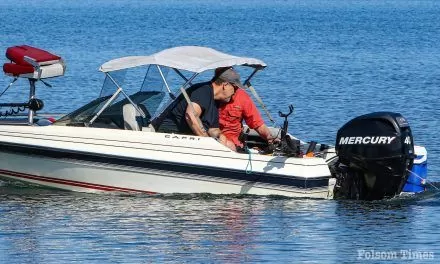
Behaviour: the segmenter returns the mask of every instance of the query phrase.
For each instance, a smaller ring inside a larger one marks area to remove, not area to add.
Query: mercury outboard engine
[[[414,149],[412,133],[407,120],[401,115],[397,113],[387,112],[376,112],[357,117],[348,122],[338,131],[336,140],[336,152],[339,160],[329,167],[336,178],[336,186],[334,192],[335,198],[357,199],[364,200],[375,200],[393,196],[400,193],[406,181],[413,163],[414,157]]]

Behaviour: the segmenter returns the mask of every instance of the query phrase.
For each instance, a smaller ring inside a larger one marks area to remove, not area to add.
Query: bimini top
[[[253,67],[265,67],[266,65],[263,61],[253,58],[239,57],[220,52],[211,48],[195,46],[183,46],[164,50],[149,56],[134,56],[124,57],[112,60],[105,63],[100,67],[100,71],[104,72],[108,72],[146,65],[159,65],[188,71],[196,73],[200,73],[204,71],[221,67],[225,67],[239,65],[243,65]]]

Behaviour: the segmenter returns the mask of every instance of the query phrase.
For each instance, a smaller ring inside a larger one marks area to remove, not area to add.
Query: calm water
[[[177,45],[198,45],[209,46],[228,53],[259,58],[270,65],[253,80],[271,112],[286,111],[289,104],[295,105],[295,113],[290,122],[290,131],[303,139],[333,144],[337,129],[355,116],[379,110],[401,112],[409,121],[417,144],[426,146],[429,154],[429,178],[435,182],[440,181],[439,93],[440,81],[440,1],[346,1],[342,0],[326,1],[167,1],[103,0],[89,1],[23,1],[0,1],[0,52],[13,45],[27,44],[44,48],[64,57],[68,66],[66,76],[50,81],[54,88],[38,86],[37,95],[44,100],[46,112],[67,112],[90,100],[98,94],[104,76],[96,70],[106,61],[121,56],[147,54]],[[277,262],[348,263],[363,261],[367,258],[383,258],[372,262],[401,262],[408,255],[415,263],[438,262],[440,258],[440,194],[433,190],[422,196],[369,203],[364,202],[291,199],[275,197],[191,195],[154,196],[90,195],[12,186],[3,183],[0,187],[0,263],[62,263],[75,261],[89,263],[159,263],[163,262],[190,263],[198,262],[233,263]],[[23,81],[10,89],[10,95],[0,98],[2,103],[19,92],[26,101],[25,88],[27,84]],[[0,90],[5,88],[11,79],[0,75]]]

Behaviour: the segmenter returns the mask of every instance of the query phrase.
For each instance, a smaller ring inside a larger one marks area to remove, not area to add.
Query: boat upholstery
[[[141,115],[132,104],[124,104],[123,109],[124,129],[127,130],[141,131],[142,130],[142,126],[141,121],[142,123],[142,117]]]
[[[155,132],[154,128],[150,125],[146,126],[144,119],[142,116],[135,108],[132,104],[125,104],[124,106],[123,104],[123,109],[124,129],[127,130],[140,131],[144,131]],[[144,105],[140,104],[137,106],[143,111],[145,115],[149,115],[147,110]]]
[[[6,52],[6,57],[12,62],[3,64],[3,70],[6,75],[23,78],[40,79],[55,77],[64,75],[65,70],[65,66],[62,58],[58,56],[37,48],[25,45],[19,46],[9,47]]]

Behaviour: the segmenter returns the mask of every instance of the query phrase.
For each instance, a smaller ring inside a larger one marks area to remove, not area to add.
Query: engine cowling
[[[338,130],[336,141],[336,152],[338,156],[338,162],[334,165],[333,169],[337,182],[334,196],[352,199],[372,200],[381,199],[393,196],[400,193],[405,183],[414,160],[414,148],[413,139],[410,127],[406,119],[400,113],[386,112],[376,112],[357,117],[348,122]]]

